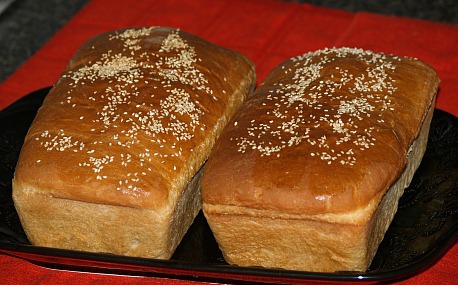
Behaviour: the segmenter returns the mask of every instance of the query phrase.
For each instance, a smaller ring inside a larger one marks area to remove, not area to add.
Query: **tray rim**
[[[0,253],[23,259],[36,265],[51,269],[79,272],[107,274],[114,274],[126,276],[146,276],[165,277],[196,281],[203,281],[222,282],[226,281],[249,282],[276,282],[280,283],[289,282],[295,283],[309,281],[336,282],[364,282],[368,283],[401,280],[421,273],[439,261],[458,240],[458,224],[443,235],[439,244],[408,265],[394,270],[386,271],[348,272],[326,273],[252,267],[243,267],[221,264],[210,264],[171,260],[165,260],[131,257],[44,247],[0,241]]]

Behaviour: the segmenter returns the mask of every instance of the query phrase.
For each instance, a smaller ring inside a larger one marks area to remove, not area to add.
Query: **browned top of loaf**
[[[351,48],[334,48],[308,53],[291,59],[274,69],[263,83],[229,123],[207,163],[201,185],[204,203],[241,206],[257,209],[277,210],[292,213],[315,214],[356,210],[387,189],[397,178],[405,166],[407,153],[435,96],[439,80],[432,69],[417,60],[392,56]]]
[[[16,170],[15,179],[25,185],[33,185],[34,189],[58,197],[92,202],[135,207],[157,207],[165,204],[179,194],[169,191],[181,191],[205,160],[209,149],[202,149],[203,141],[210,136],[210,141],[214,141],[218,130],[234,111],[227,107],[237,92],[244,98],[254,81],[254,69],[251,63],[241,55],[175,29],[156,27],[148,27],[114,31],[97,36],[83,45],[72,58],[60,79],[49,93],[28,133]]]

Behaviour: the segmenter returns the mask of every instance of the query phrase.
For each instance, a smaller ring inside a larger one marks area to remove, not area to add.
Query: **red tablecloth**
[[[442,79],[436,107],[458,116],[458,26],[426,21],[366,13],[352,13],[309,5],[271,0],[232,0],[222,1],[200,0],[125,1],[94,0],[85,7],[42,48],[10,77],[0,85],[0,109],[4,108],[22,96],[40,88],[52,85],[59,76],[71,56],[82,43],[96,34],[117,28],[156,25],[177,27],[185,31],[193,33],[213,42],[241,52],[254,61],[257,67],[258,82],[262,81],[270,69],[289,57],[320,48],[336,46],[358,47],[419,58],[434,67]],[[34,265],[24,260],[0,254],[0,279],[3,284],[162,284],[194,284],[195,282],[169,279],[119,276],[69,272],[53,270]],[[402,284],[457,284],[456,276],[458,271],[458,246],[454,245],[439,262],[425,272],[403,281]]]

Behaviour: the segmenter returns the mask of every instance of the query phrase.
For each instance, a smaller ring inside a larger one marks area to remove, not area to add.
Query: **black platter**
[[[331,274],[233,266],[226,264],[202,213],[199,214],[172,258],[168,261],[63,250],[30,245],[20,223],[11,198],[11,180],[13,176],[16,162],[27,130],[49,89],[45,88],[27,95],[0,112],[0,252],[22,258],[49,268],[123,275],[171,277],[179,279],[239,283],[254,282],[292,283],[313,281],[318,282],[348,281],[377,282],[403,279],[418,273],[432,265],[458,240],[458,119],[452,115],[436,109],[433,117],[428,145],[425,156],[410,185],[401,198],[398,211],[379,248],[370,268],[365,272],[339,272]]]

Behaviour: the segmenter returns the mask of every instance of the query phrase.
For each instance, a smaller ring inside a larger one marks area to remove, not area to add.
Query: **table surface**
[[[42,46],[82,7],[86,4],[89,0],[43,0],[39,1],[31,0],[15,0],[0,16],[0,82],[4,80],[11,74],[38,49]],[[406,16],[421,19],[432,20],[447,23],[458,23],[458,0],[405,0],[401,1],[395,0],[375,0],[371,1],[351,0],[303,0],[298,2],[310,3],[316,5],[340,9],[353,12],[358,11],[365,11],[400,16]]]
[[[54,37],[81,8],[85,6],[89,1],[85,0],[75,0],[71,1],[59,0],[50,0],[42,1],[26,0],[20,1],[16,0],[0,14],[0,82],[15,81],[14,77],[23,65]],[[426,0],[390,1],[371,1],[349,0],[334,1],[330,0],[311,0],[309,1],[286,1],[290,2],[305,2],[322,7],[329,7],[351,12],[362,11],[420,19],[454,25],[458,22],[458,0],[444,0],[430,1]],[[114,277],[73,273],[51,272],[45,269],[30,264],[26,261],[15,258],[11,258],[0,263],[6,270],[0,271],[0,279],[7,280],[12,283],[30,283],[31,278],[24,275],[33,276],[37,284],[64,284],[70,280],[78,284],[91,284],[96,283],[111,284],[125,284],[137,282],[142,282],[152,284],[163,284],[166,280],[159,279],[125,279]],[[455,245],[443,258],[439,263],[421,275],[402,281],[408,284],[420,284],[424,282],[434,280],[439,284],[447,284],[451,282],[449,276],[441,279],[441,275],[454,275],[457,270],[458,247]],[[18,268],[27,268],[22,278],[19,273],[13,277],[7,273]],[[438,102],[446,110],[454,110],[456,115],[457,106],[447,106],[448,101]],[[453,83],[454,78],[445,79],[445,87],[450,86],[458,90]],[[192,284],[188,281],[178,280],[168,281],[172,284]],[[351,42],[351,36],[346,42]],[[455,93],[447,98],[452,98]],[[454,41],[449,41],[452,45]]]

